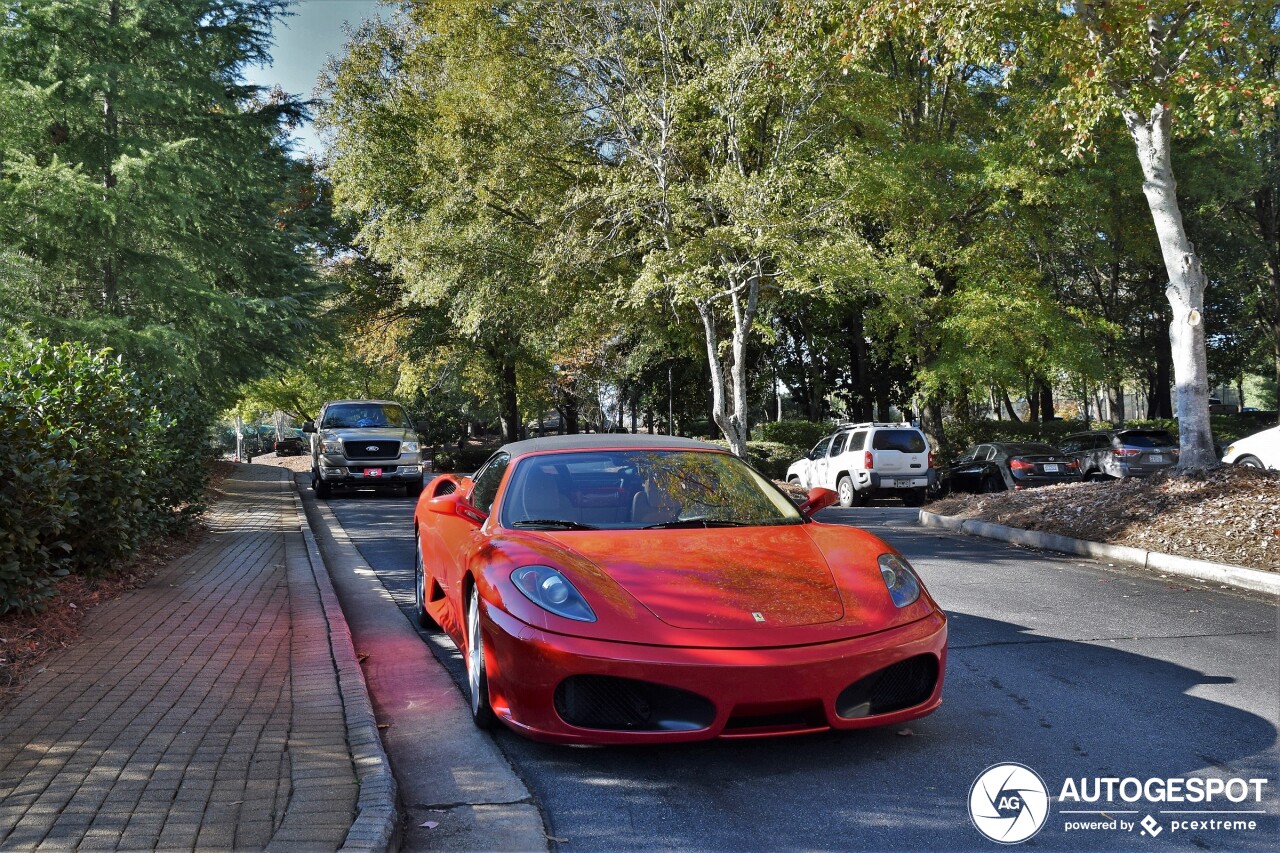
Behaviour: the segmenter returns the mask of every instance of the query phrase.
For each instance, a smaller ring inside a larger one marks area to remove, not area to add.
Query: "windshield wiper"
[[[734,527],[751,526],[748,522],[711,518],[703,516],[697,516],[649,525],[641,529],[666,529],[689,528],[727,527]]]
[[[510,523],[512,528],[544,528],[578,530],[597,530],[597,527],[573,521],[560,519],[525,519]]]

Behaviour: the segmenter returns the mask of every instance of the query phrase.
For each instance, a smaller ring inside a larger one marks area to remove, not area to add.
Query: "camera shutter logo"
[[[1045,824],[1049,810],[1049,796],[1044,781],[1033,769],[1017,763],[1004,763],[990,766],[978,776],[971,787],[968,804],[971,821],[979,832],[990,840],[1005,844],[1020,843],[1034,836]]]

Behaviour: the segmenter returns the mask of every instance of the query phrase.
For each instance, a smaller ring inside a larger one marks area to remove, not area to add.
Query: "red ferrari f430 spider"
[[[773,483],[720,446],[667,436],[601,434],[538,438],[502,446],[472,478],[445,474],[430,482],[415,511],[417,613],[420,623],[447,631],[464,655],[473,717],[483,727],[498,721],[533,739],[566,743],[637,743],[778,735],[894,724],[928,714],[940,705],[948,635],[946,618],[904,557],[880,538],[854,527],[816,522],[811,515],[835,501],[835,492],[816,488],[799,507]]]

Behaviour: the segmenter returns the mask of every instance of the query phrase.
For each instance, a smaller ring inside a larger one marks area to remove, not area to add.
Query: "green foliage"
[[[436,451],[433,458],[433,470],[441,473],[458,472],[472,474],[485,462],[494,451],[494,447],[475,445],[467,445],[460,450],[455,447],[447,448]]]
[[[771,479],[780,480],[785,479],[786,469],[794,462],[806,454],[810,448],[778,442],[752,440],[747,443],[747,461],[758,471]],[[726,440],[710,440],[710,443],[733,449]]]
[[[69,573],[100,574],[134,551],[149,536],[181,526],[200,510],[199,498],[205,483],[210,410],[187,389],[145,379],[125,367],[122,360],[79,344],[59,344],[12,335],[0,340],[0,465],[14,474],[0,480],[0,611],[34,606],[48,591],[54,577]]]
[[[47,337],[111,347],[136,367],[199,382],[209,393],[226,393],[284,355],[309,326],[308,311],[314,299],[309,248],[324,221],[325,208],[309,164],[290,159],[282,134],[304,114],[301,104],[280,92],[265,93],[244,81],[244,69],[265,59],[272,18],[285,10],[282,0],[168,0],[160,2],[8,3],[0,22],[0,139],[0,300]]]
[[[778,421],[769,421],[758,424],[753,431],[753,438],[757,441],[778,443],[801,448],[806,452],[824,437],[832,432],[833,424],[795,419]]]

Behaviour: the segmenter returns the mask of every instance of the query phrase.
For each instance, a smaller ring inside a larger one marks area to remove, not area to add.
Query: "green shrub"
[[[435,451],[433,458],[433,470],[442,473],[459,472],[467,474],[474,473],[495,452],[493,447],[478,445],[465,446],[460,452],[456,447],[443,448]]]
[[[125,367],[121,360],[78,343],[55,344],[12,334],[0,340],[0,464],[12,474],[0,480],[0,612],[34,606],[49,592],[54,578],[72,572],[94,575],[107,570],[134,551],[148,537],[188,522],[198,511],[207,472],[205,451],[210,413],[194,392],[147,381]]]
[[[794,419],[780,421],[759,423],[753,430],[752,438],[757,441],[783,444],[795,447],[803,447],[805,453],[820,440],[833,431],[834,427],[831,423]]]
[[[808,452],[808,447],[802,448],[777,442],[749,441],[747,448],[747,461],[759,472],[772,479],[781,480],[785,478],[786,470],[790,464]],[[709,442],[728,448],[728,442],[723,439]]]

